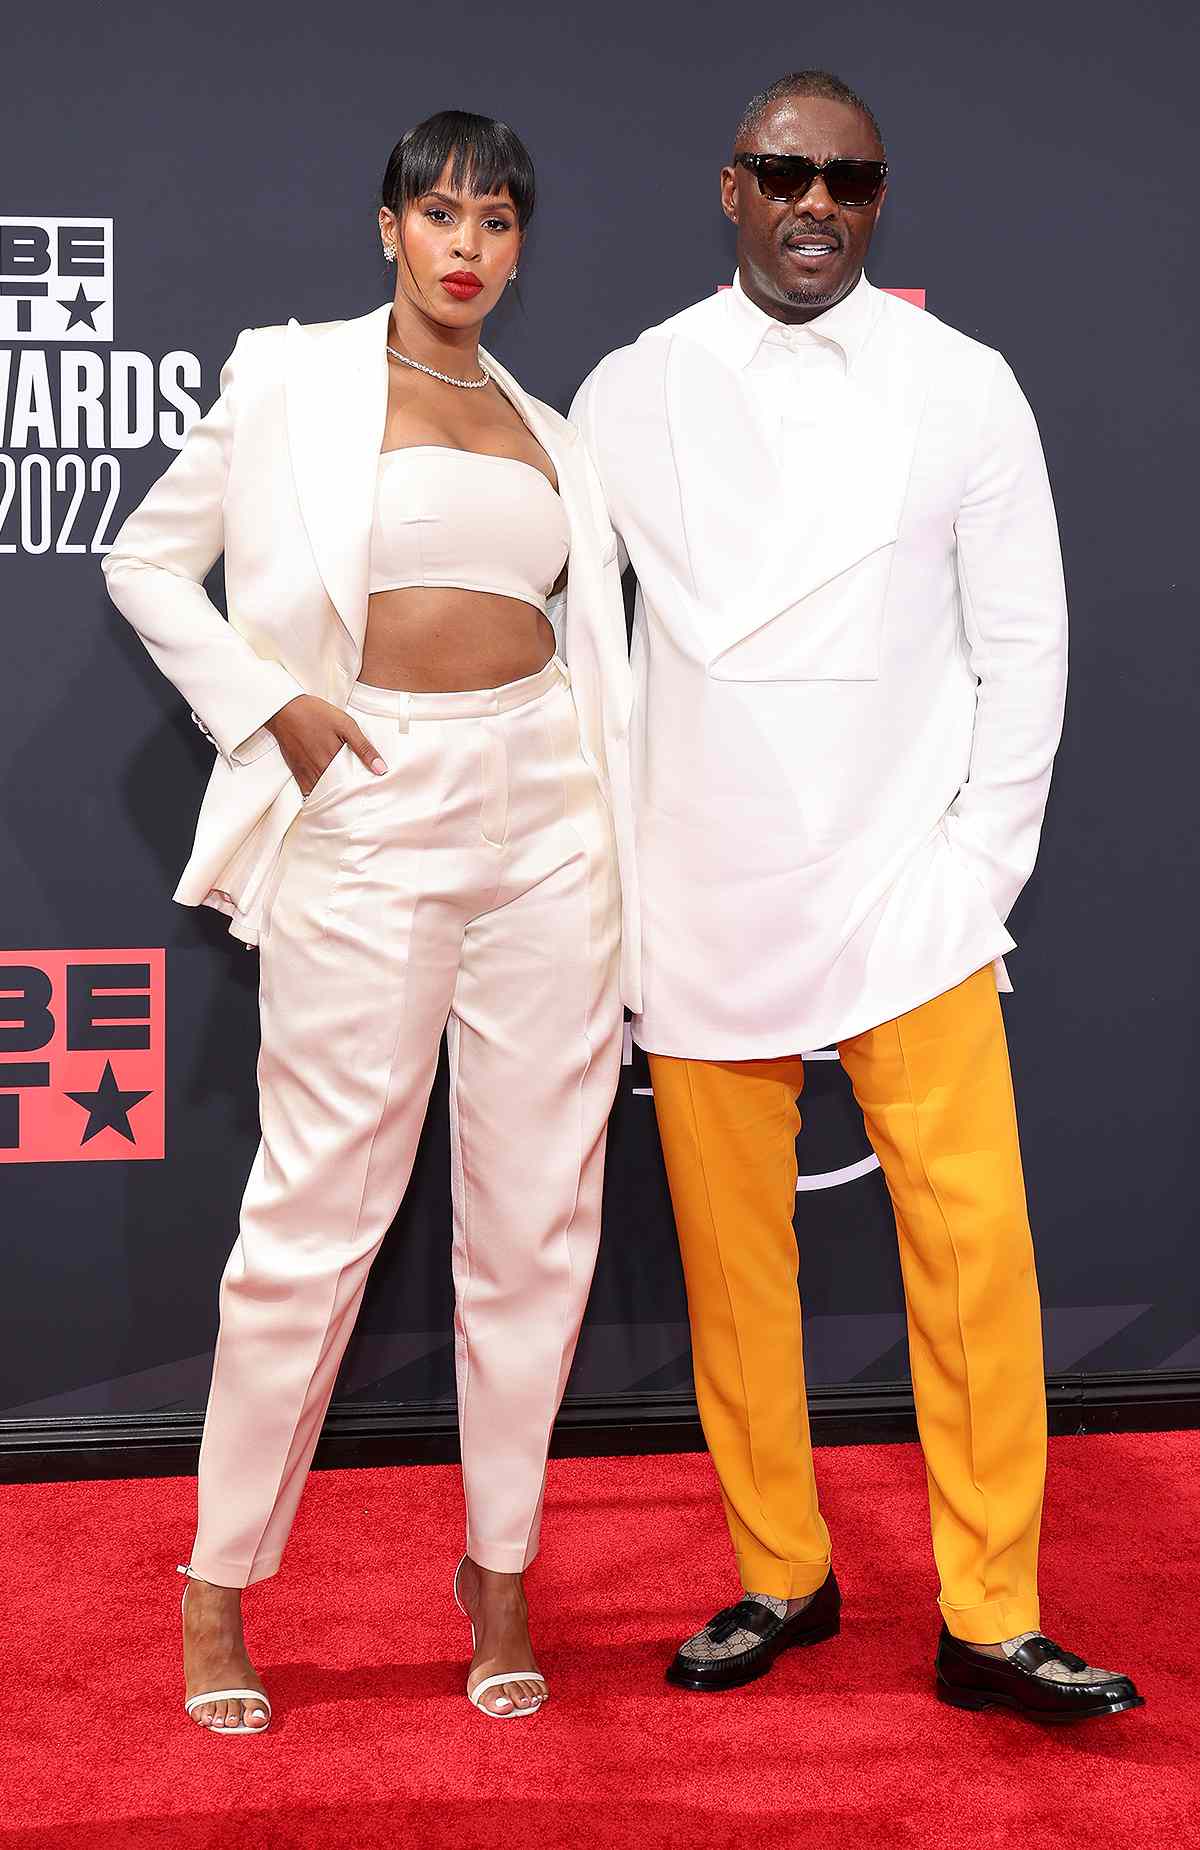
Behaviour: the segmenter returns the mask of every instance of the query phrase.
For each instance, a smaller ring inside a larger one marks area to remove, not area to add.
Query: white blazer
[[[1064,705],[1067,616],[1056,524],[1036,423],[1002,356],[862,280],[844,301],[791,334],[733,287],[688,308],[600,363],[571,408],[598,465],[611,519],[640,581],[633,640],[635,691],[632,758],[641,888],[644,1006],[633,1032],[647,1050],[686,1058],[741,1059],[798,1053],[862,1031],[930,999],[1014,947],[1004,922],[1033,866]],[[818,391],[804,370],[817,341]]]
[[[102,563],[110,594],[161,669],[182,693],[218,752],[200,812],[193,850],[174,896],[183,904],[208,904],[230,915],[230,931],[249,945],[259,940],[267,881],[285,833],[301,807],[301,792],[265,722],[295,695],[308,692],[342,706],[359,672],[367,617],[370,526],[388,396],[387,327],[390,302],[361,317],[328,324],[243,330],[221,374],[219,400],[190,432],[177,458],[125,522]],[[553,461],[571,532],[567,589],[551,602],[550,613],[569,672],[585,756],[601,778],[613,816],[623,903],[622,990],[631,1008],[640,1004],[638,907],[628,763],[628,730],[632,693],[616,545],[594,469],[572,425],[528,394],[482,349],[481,360]],[[202,581],[224,551],[227,622],[206,595]]]

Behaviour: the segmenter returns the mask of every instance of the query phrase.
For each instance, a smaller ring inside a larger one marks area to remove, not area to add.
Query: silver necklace
[[[385,349],[389,355],[402,363],[448,384],[465,389],[483,389],[490,381],[490,376],[485,373],[480,379],[472,381],[455,377],[436,370],[401,353],[389,346]]]

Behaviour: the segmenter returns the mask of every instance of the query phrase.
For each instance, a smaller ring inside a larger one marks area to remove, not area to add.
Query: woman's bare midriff
[[[554,656],[555,640],[551,623],[537,608],[518,599],[485,592],[415,587],[374,593],[369,599],[367,627],[359,678],[370,685],[413,692],[447,692],[492,688],[537,673]]]

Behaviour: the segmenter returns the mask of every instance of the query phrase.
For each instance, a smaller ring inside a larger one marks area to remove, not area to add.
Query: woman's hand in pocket
[[[301,695],[291,700],[267,722],[267,727],[279,744],[282,754],[304,797],[308,796],[343,744],[348,745],[374,774],[382,776],[387,767],[374,746],[347,711],[315,696]]]

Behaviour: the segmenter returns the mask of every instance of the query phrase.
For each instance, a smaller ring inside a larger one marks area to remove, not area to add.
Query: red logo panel
[[[165,950],[161,948],[132,950],[0,951],[0,1163],[162,1159],[164,1152],[164,1094]]]

